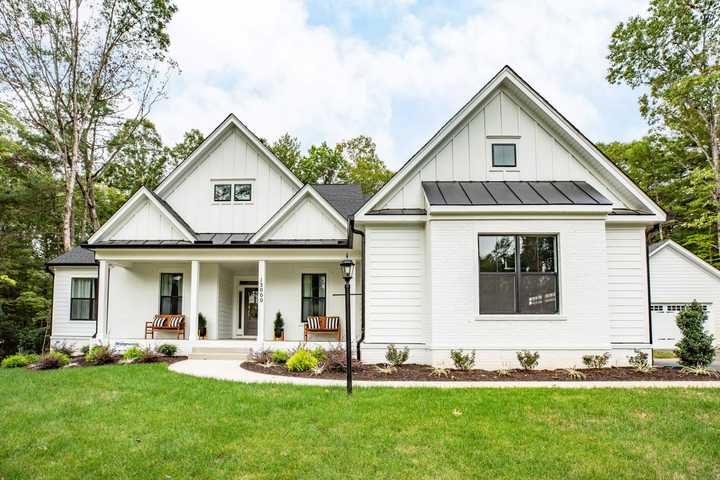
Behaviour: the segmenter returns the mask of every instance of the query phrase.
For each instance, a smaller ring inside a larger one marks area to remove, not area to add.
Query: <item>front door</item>
[[[251,336],[257,336],[258,304],[258,288],[252,287],[247,287],[240,291],[244,298],[240,299],[240,304],[244,322],[244,335]]]

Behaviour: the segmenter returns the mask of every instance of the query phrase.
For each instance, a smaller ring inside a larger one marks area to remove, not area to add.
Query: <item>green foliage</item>
[[[287,361],[287,367],[290,372],[304,372],[312,369],[318,367],[318,359],[312,352],[304,349],[298,349]]]
[[[136,346],[132,346],[123,353],[122,358],[127,361],[133,361],[142,357],[143,353],[140,347]]]
[[[682,337],[676,346],[676,354],[679,359],[681,365],[690,367],[699,366],[708,366],[712,361],[715,355],[713,344],[713,336],[705,332],[705,322],[707,319],[707,315],[703,310],[701,305],[695,301],[677,315],[676,320],[678,326],[682,333]]]
[[[521,366],[525,370],[533,370],[538,366],[540,357],[539,352],[531,352],[528,350],[524,350],[517,352],[517,359]]]
[[[113,363],[116,361],[115,353],[113,349],[106,345],[96,345],[91,347],[88,353],[85,357],[85,361],[90,364],[95,365],[101,365]]]
[[[378,190],[392,177],[393,173],[378,156],[376,153],[376,145],[370,137],[362,135],[345,141],[340,144],[340,148],[345,160],[345,164],[340,173],[340,179],[346,183],[352,183],[361,185],[364,194],[373,194]]]
[[[407,361],[409,356],[409,349],[407,346],[401,350],[397,348],[393,343],[387,346],[385,357],[388,363],[389,364],[395,367],[397,367],[401,365]]]
[[[637,369],[641,369],[645,367],[649,367],[648,354],[640,350],[636,349],[634,351],[635,354],[631,356],[628,356],[628,361],[631,366]]]
[[[468,370],[472,369],[475,364],[476,354],[475,350],[467,354],[463,353],[463,350],[450,350],[450,356],[456,368],[462,370]]]
[[[610,352],[606,352],[602,355],[584,355],[582,358],[583,364],[588,368],[592,368],[596,369],[605,367],[610,359]]]
[[[36,363],[36,367],[41,370],[50,369],[55,369],[63,367],[69,364],[69,357],[61,352],[55,351],[51,351],[51,352],[41,355]]]
[[[347,355],[346,350],[340,343],[334,347],[326,350],[324,363],[327,370],[331,371],[346,372],[347,370]]]
[[[68,344],[65,342],[60,342],[58,343],[57,343],[52,346],[52,350],[60,352],[70,357],[74,354],[75,350],[74,345]]]
[[[278,350],[272,353],[272,362],[276,364],[284,364],[288,361],[289,356],[287,352],[282,350]]]
[[[280,337],[281,334],[284,328],[284,320],[280,311],[279,310],[276,314],[273,325],[274,333],[276,337]]]
[[[16,354],[5,357],[0,364],[0,368],[21,368],[26,366],[39,360],[39,356],[35,354]]]
[[[318,346],[310,350],[310,353],[316,358],[318,362],[322,362],[326,357],[326,352],[324,348],[320,346]]]
[[[292,171],[295,172],[299,165],[303,157],[300,148],[300,143],[298,139],[289,135],[288,133],[285,133],[276,140],[273,144],[269,146],[270,149],[280,161]]]
[[[326,142],[322,142],[318,147],[314,145],[309,148],[307,156],[303,157],[298,164],[296,174],[303,183],[336,183],[339,177],[340,172],[345,166],[345,161],[342,155],[342,149],[338,146],[334,147],[330,147]]]
[[[198,313],[198,327],[207,327],[207,322],[206,318],[202,313]]]
[[[157,351],[162,354],[166,356],[170,357],[174,356],[177,351],[177,346],[173,344],[162,344],[157,347]]]
[[[251,350],[249,354],[249,361],[260,364],[267,364],[272,362],[272,358],[273,352],[268,349],[265,349],[256,351]]]

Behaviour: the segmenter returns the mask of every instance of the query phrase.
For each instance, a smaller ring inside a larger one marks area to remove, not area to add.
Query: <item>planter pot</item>
[[[278,332],[274,332],[274,339],[277,341],[284,341],[284,330],[282,330]]]
[[[204,338],[206,337],[207,333],[207,328],[205,327],[199,327],[199,332],[198,330],[199,336],[199,337]]]

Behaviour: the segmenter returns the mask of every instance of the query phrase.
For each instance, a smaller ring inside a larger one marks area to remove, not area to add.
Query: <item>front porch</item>
[[[341,338],[345,339],[344,281],[341,276],[339,264],[346,252],[337,251],[322,258],[299,258],[295,257],[246,259],[238,258],[178,259],[146,258],[137,254],[131,259],[124,255],[102,253],[104,258],[100,259],[98,290],[98,340],[119,346],[175,343],[181,353],[190,354],[211,349],[242,352],[264,348],[292,348],[304,341],[304,321],[308,315],[338,316],[340,320]],[[158,331],[150,338],[145,338],[145,323],[160,313],[177,313],[185,316],[185,339],[177,339],[175,333]],[[351,301],[352,341],[358,336],[357,322],[361,299],[361,295],[354,295]],[[307,341],[312,344],[338,343],[335,334],[312,334]],[[284,340],[275,341],[273,323],[279,311],[284,321]],[[359,293],[359,269],[351,283],[351,293]],[[199,337],[199,319],[201,315],[206,321],[206,336]]]

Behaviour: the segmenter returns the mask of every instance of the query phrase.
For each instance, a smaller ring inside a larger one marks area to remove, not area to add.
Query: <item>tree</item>
[[[641,87],[647,88],[648,92],[640,97],[641,112],[654,128],[671,132],[691,139],[695,147],[703,156],[712,174],[710,197],[713,205],[715,232],[715,257],[720,247],[720,14],[720,3],[715,0],[651,0],[647,17],[635,16],[618,25],[613,33],[610,45],[608,79],[612,83],[625,83],[634,88]],[[699,180],[703,174],[696,174]]]
[[[303,157],[300,148],[300,143],[297,137],[293,137],[286,133],[281,136],[273,143],[268,146],[278,159],[293,172],[297,169]]]
[[[713,345],[713,336],[705,332],[705,323],[707,315],[696,301],[695,301],[677,315],[676,320],[678,326],[682,333],[682,339],[677,343],[676,353],[682,366],[708,366],[713,360],[715,353]]]
[[[345,164],[343,169],[340,173],[340,178],[343,182],[360,184],[364,194],[373,194],[383,186],[390,178],[393,174],[376,154],[376,145],[370,137],[362,135],[342,142],[339,146],[345,160]]]
[[[298,164],[294,172],[303,183],[336,183],[339,177],[340,172],[345,168],[345,162],[340,147],[331,148],[325,141],[319,146],[314,145],[309,148],[307,156],[303,157]]]
[[[167,54],[170,40],[165,28],[177,9],[171,0],[155,0],[148,2],[133,0],[95,0],[88,3],[81,0],[4,0],[0,5],[0,82],[12,97],[21,120],[47,138],[54,155],[61,166],[64,179],[63,232],[63,248],[68,251],[73,243],[74,192],[77,180],[83,182],[82,194],[94,229],[99,227],[95,203],[94,180],[98,164],[112,161],[117,152],[109,149],[108,143],[129,116],[137,121],[142,120],[155,102],[164,96],[167,75],[176,67]]]
[[[204,140],[204,136],[200,130],[196,129],[192,129],[184,133],[182,140],[173,147],[168,149],[170,159],[169,163],[169,167],[174,167],[187,158]]]

